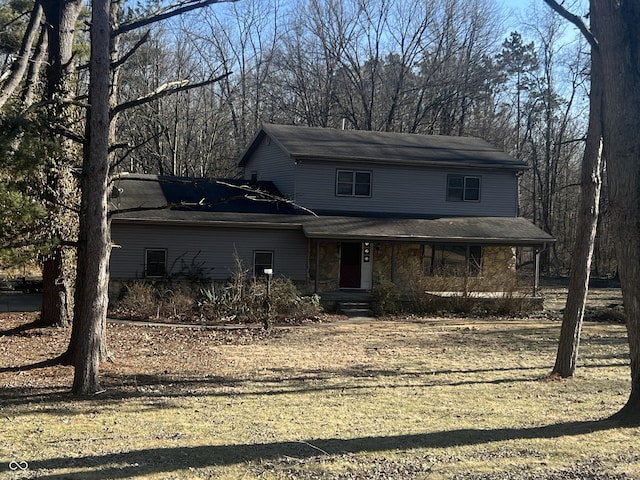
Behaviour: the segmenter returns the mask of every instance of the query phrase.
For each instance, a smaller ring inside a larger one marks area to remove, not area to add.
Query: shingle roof
[[[241,167],[245,165],[253,152],[267,135],[290,157],[301,160],[308,159],[393,164],[445,166],[464,166],[523,170],[527,168],[525,163],[512,157],[501,150],[478,138],[453,136],[409,134],[296,126],[264,124],[238,162]]]
[[[262,181],[253,183],[245,180],[231,179],[211,179],[132,174],[122,176],[115,183],[111,198],[111,209],[126,212],[119,215],[120,218],[129,217],[150,216],[152,211],[163,211],[165,217],[170,218],[172,212],[225,212],[275,214],[289,214],[300,213],[286,201],[275,201],[283,196],[272,182]]]
[[[395,241],[436,243],[496,244],[513,246],[524,245],[541,245],[555,240],[526,219],[507,217],[452,217],[429,219],[328,216],[314,216],[303,212],[287,202],[274,202],[273,198],[281,194],[271,182],[260,182],[253,184],[244,180],[216,180],[131,174],[122,176],[115,184],[110,207],[121,212],[114,215],[113,222],[120,223],[181,225],[301,230],[307,238],[368,241]]]
[[[301,230],[308,239],[332,239],[337,240],[418,242],[431,243],[488,244],[516,246],[526,246],[541,245],[554,242],[553,238],[525,219],[509,217],[476,217],[429,219],[387,219],[377,218],[292,215],[219,212],[204,212],[165,210],[130,213],[118,215],[114,218],[114,223],[155,224],[181,226],[222,227]]]
[[[305,235],[310,238],[343,240],[356,239],[363,241],[413,241],[435,243],[443,242],[450,243],[470,243],[497,244],[514,246],[519,245],[537,245],[556,241],[552,237],[524,218],[515,217],[463,217],[428,219],[399,219],[336,217],[317,217],[304,222],[302,226]]]

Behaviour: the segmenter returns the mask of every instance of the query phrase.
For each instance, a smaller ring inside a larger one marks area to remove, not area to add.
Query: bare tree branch
[[[29,11],[25,11],[21,13],[11,19],[0,26],[0,30],[4,30],[16,23],[21,19],[29,14]]]
[[[118,113],[131,108],[142,105],[163,97],[184,91],[209,85],[217,82],[229,76],[233,72],[228,72],[215,78],[192,84],[190,84],[188,79],[180,80],[163,84],[154,91],[140,98],[118,105],[111,110],[111,118],[115,117]]]
[[[599,50],[599,45],[597,40],[587,25],[583,22],[582,18],[570,12],[562,5],[558,4],[556,0],[543,0],[546,4],[564,18],[575,25],[580,31],[594,50]]]
[[[147,17],[132,21],[123,23],[117,28],[112,31],[112,36],[116,36],[142,27],[168,19],[203,7],[224,1],[227,2],[232,2],[237,0],[184,0],[164,8],[154,13]]]
[[[111,69],[116,69],[125,63],[142,45],[148,41],[150,34],[150,30],[147,31],[136,43],[123,57],[116,61],[111,64]]]
[[[59,135],[81,145],[85,144],[86,138],[82,135],[81,135],[69,129],[62,126],[58,126],[56,127],[52,127],[52,132]]]
[[[117,166],[121,164],[134,152],[146,144],[162,135],[163,131],[162,131],[155,134],[132,146],[127,143],[123,143],[110,146],[110,151],[112,152],[118,149],[125,148],[127,149],[122,156],[110,165],[110,170],[113,171]]]
[[[66,106],[69,105],[73,105],[82,108],[88,109],[91,106],[87,103],[83,103],[77,99],[86,99],[86,96],[80,96],[82,97],[68,98],[61,98],[55,101],[53,100],[46,100],[30,105],[22,111],[22,115],[25,116],[29,113],[53,104]]]

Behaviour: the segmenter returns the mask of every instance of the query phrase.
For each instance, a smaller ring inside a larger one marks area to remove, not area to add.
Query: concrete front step
[[[374,315],[370,307],[370,304],[366,302],[338,302],[338,307],[337,309],[338,313],[343,314],[349,317],[355,317],[359,316],[366,317],[370,317]]]

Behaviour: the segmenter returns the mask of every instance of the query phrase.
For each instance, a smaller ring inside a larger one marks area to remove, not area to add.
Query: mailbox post
[[[264,307],[265,305],[264,329],[269,329],[271,324],[271,318],[270,320],[271,310],[271,281],[273,273],[273,268],[265,268],[263,273],[267,276],[267,281],[265,302]]]

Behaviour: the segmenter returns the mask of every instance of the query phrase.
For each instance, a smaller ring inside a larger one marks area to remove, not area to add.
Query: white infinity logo
[[[14,461],[10,461],[9,466],[10,470],[14,471],[19,470],[23,470],[23,471],[28,469],[28,464],[26,461],[20,462]]]

